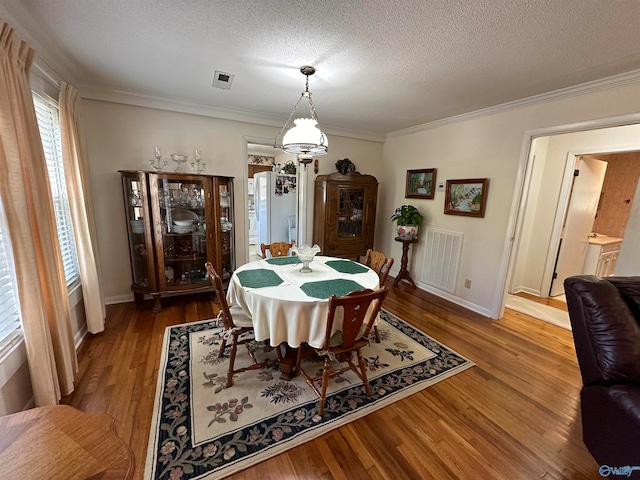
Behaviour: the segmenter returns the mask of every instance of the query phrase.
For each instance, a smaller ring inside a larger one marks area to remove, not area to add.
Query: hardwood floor
[[[583,444],[579,409],[580,375],[576,360],[571,332],[508,310],[500,321],[493,321],[404,284],[388,294],[384,307],[474,362],[476,366],[332,432],[230,477],[237,480],[262,479],[521,479],[575,479],[600,478],[597,464]],[[152,315],[150,302],[140,307],[132,303],[108,306],[106,332],[87,338],[79,351],[79,370],[76,391],[63,401],[86,412],[107,412],[119,420],[118,433],[132,447],[136,462],[135,478],[142,478],[153,405],[162,338],[166,326],[214,317],[218,312],[211,296],[204,294],[163,299],[163,311]]]

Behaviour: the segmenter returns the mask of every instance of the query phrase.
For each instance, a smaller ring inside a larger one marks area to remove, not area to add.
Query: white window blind
[[[33,95],[36,114],[48,170],[56,221],[66,280],[68,287],[79,280],[77,257],[67,191],[64,174],[58,109],[55,103],[34,93]]]
[[[21,330],[20,315],[13,262],[8,234],[6,230],[2,208],[0,204],[0,352],[3,352],[14,343],[14,341],[21,337]]]

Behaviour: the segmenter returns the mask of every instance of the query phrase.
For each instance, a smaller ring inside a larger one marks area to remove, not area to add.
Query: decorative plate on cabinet
[[[170,212],[172,221],[177,224],[176,221],[189,221],[193,222],[199,220],[199,216],[196,212],[186,209],[175,209]]]

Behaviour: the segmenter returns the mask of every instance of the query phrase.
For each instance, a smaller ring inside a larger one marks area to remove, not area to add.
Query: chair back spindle
[[[386,257],[383,253],[368,249],[365,256],[363,263],[368,266],[377,273],[380,279],[380,286],[384,285],[391,267],[394,263],[394,259],[390,257]]]
[[[231,329],[235,327],[228,303],[226,297],[221,277],[218,275],[210,261],[205,264],[206,268],[217,295],[222,313],[222,318],[225,330]]]
[[[291,248],[296,245],[294,240],[290,243],[284,242],[272,242],[271,244],[267,244],[261,243],[260,247],[261,249],[263,259],[268,258],[266,253],[270,253],[270,257],[281,257],[288,256]],[[292,254],[295,255],[295,253]]]

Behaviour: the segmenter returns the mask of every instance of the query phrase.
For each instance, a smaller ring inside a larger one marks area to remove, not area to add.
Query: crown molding
[[[68,55],[59,48],[57,42],[44,32],[41,27],[34,22],[29,14],[19,2],[13,2],[11,9],[0,0],[0,17],[12,26],[17,34],[35,51],[34,65],[49,76],[55,78],[58,84],[63,80],[70,84],[77,83],[78,71]],[[38,32],[36,37],[29,32]]]
[[[640,82],[640,69],[613,76],[537,95],[514,101],[459,115],[387,133],[386,138],[406,135],[423,131],[449,124],[457,123],[531,105],[583,95],[617,87]]]
[[[281,128],[285,120],[280,118],[246,111],[216,107],[204,104],[186,101],[182,99],[149,95],[130,91],[112,89],[107,87],[98,87],[87,85],[76,86],[80,92],[81,98],[171,111],[175,112],[192,114],[222,119]],[[334,127],[322,123],[322,130],[327,134],[369,141],[382,142],[386,141],[386,135]]]

